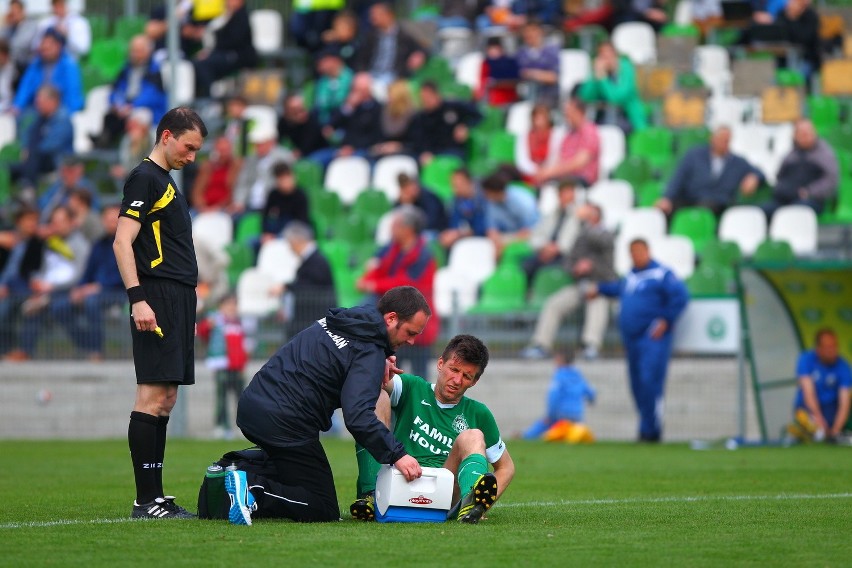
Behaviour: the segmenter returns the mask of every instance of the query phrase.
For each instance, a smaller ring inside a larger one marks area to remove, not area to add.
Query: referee
[[[176,183],[168,173],[194,161],[208,131],[195,110],[179,106],[167,112],[158,124],[155,145],[150,155],[131,172],[125,183],[117,230],[113,248],[130,304],[132,344],[137,383],[136,399],[129,423],[128,438],[136,485],[136,497],[131,514],[131,518],[190,518],[194,516],[174,502],[174,498],[165,496],[162,485],[162,472],[169,415],[176,402],[179,386],[194,384],[194,337],[196,306],[197,265],[192,238],[190,217],[186,198],[176,190]]]

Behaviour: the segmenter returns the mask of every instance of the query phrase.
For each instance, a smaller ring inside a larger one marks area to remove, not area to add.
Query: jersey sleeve
[[[813,361],[811,357],[809,352],[805,352],[800,355],[798,359],[796,370],[796,377],[797,379],[804,376],[810,376],[813,372]]]
[[[506,448],[505,444],[500,435],[496,421],[488,408],[482,405],[477,413],[477,426],[483,433],[485,439],[486,451],[486,457],[489,463],[494,463],[501,458]]]
[[[841,388],[852,388],[852,370],[846,360],[840,359],[841,365],[839,366],[838,379],[838,386]]]
[[[142,223],[156,200],[156,196],[155,185],[148,176],[139,176],[135,170],[125,183],[121,207],[119,215],[123,217],[127,217]]]
[[[396,408],[399,404],[402,396],[404,387],[402,377],[399,375],[395,375],[392,380],[393,384],[393,389],[390,395],[390,403],[392,408]]]

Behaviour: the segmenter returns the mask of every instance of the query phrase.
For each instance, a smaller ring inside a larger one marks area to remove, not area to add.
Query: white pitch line
[[[791,494],[767,495],[692,496],[645,498],[569,500],[507,503],[501,501],[500,508],[547,507],[566,506],[599,505],[644,504],[661,503],[675,503],[743,501],[779,501],[845,499],[852,498],[852,493],[836,493],[832,494]],[[141,521],[145,519],[115,518],[116,519],[76,519],[49,521],[37,521],[0,524],[0,530],[31,528],[42,528],[60,526],[118,524]]]

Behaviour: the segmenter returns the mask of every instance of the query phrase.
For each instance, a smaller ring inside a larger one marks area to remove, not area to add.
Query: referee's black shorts
[[[130,322],[135,370],[138,384],[159,383],[175,383],[181,385],[191,385],[195,383],[194,368],[194,350],[197,296],[194,288],[169,279],[148,279],[141,283],[146,295],[147,302],[154,312],[157,323],[163,334],[162,338],[152,331],[141,332],[137,330],[131,314]]]

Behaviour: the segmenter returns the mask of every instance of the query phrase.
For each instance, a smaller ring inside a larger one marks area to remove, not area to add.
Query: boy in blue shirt
[[[595,389],[589,385],[581,372],[573,363],[573,356],[569,353],[559,353],[554,356],[556,368],[547,396],[547,415],[533,424],[524,434],[524,439],[536,439],[543,438],[549,441],[561,440],[570,441],[592,441],[591,432],[583,425],[585,402],[594,403],[596,395]],[[582,431],[584,435],[575,440],[569,434]]]
[[[850,404],[850,389],[852,385],[852,375],[849,364],[838,352],[838,339],[835,331],[829,328],[823,328],[816,332],[815,349],[801,353],[798,361],[796,373],[799,385],[794,402],[794,421],[789,428],[790,434],[803,441],[828,439],[833,440],[842,432],[849,416]]]

